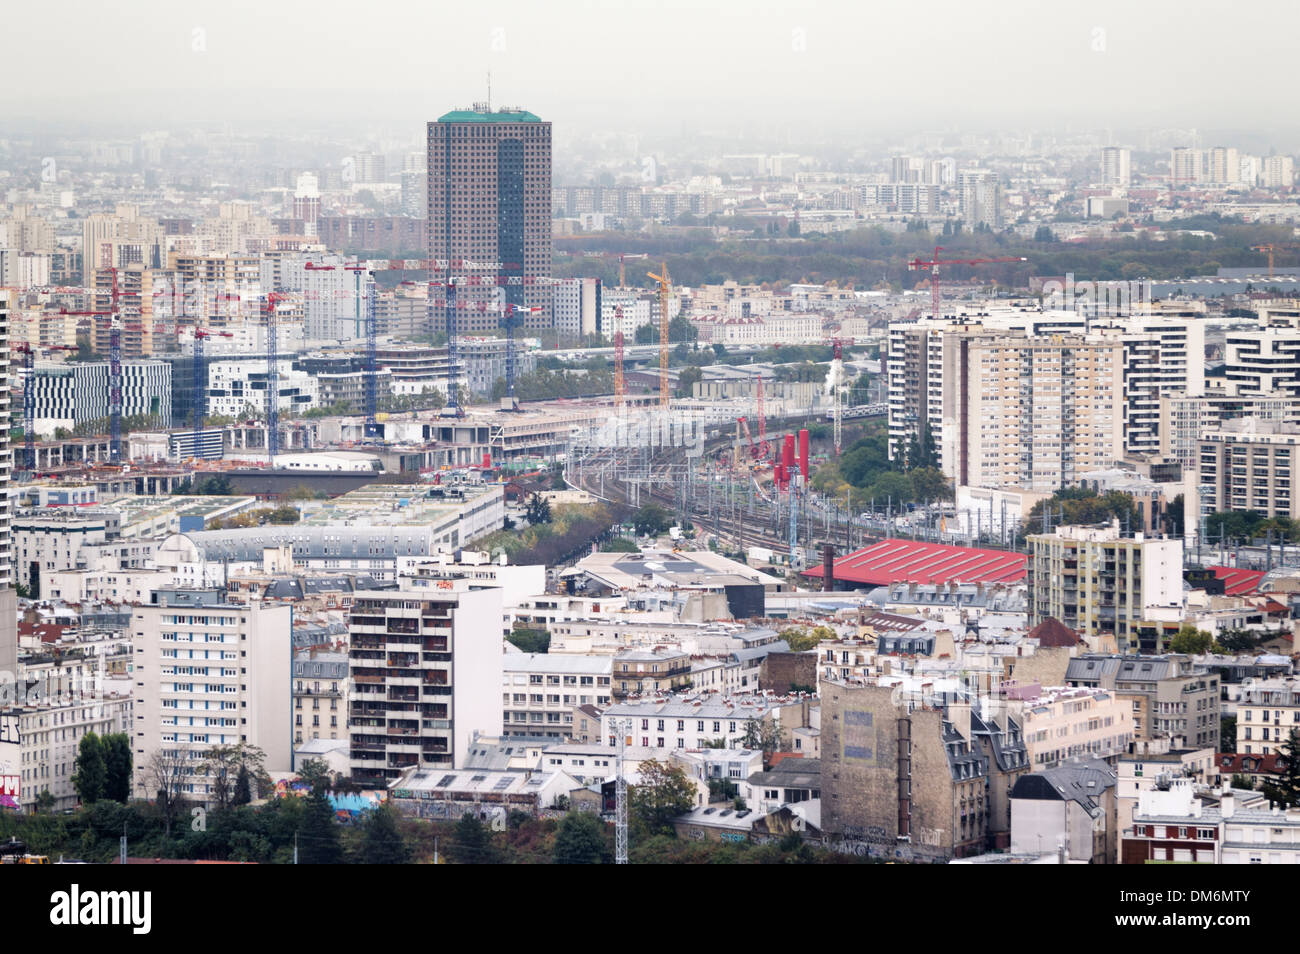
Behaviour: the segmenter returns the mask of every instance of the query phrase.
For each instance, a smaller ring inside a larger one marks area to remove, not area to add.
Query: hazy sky
[[[336,117],[419,123],[484,96],[488,71],[493,75],[493,104],[521,105],[570,128],[663,129],[843,122],[867,129],[1185,127],[1277,133],[1294,128],[1292,74],[1300,4],[1287,0],[1231,4],[1191,0],[1043,0],[940,0],[936,2],[825,0],[645,0],[523,0],[519,2],[223,0],[219,2],[92,0],[68,3],[10,0],[6,12],[6,73],[11,79],[0,91],[0,119],[69,122],[121,121],[160,128],[190,120],[315,122]]]

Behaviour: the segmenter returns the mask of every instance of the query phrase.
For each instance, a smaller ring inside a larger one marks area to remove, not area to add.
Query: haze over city
[[[1293,36],[1300,12],[1284,0],[1263,0],[1239,16],[1212,2],[1038,2],[890,4],[835,2],[593,2],[448,4],[308,2],[258,3],[79,2],[62,5],[57,33],[42,6],[15,6],[9,16],[10,69],[29,81],[7,85],[0,98],[5,120],[160,126],[193,122],[299,126],[310,122],[357,127],[406,122],[444,104],[483,100],[490,71],[494,103],[525,103],[569,134],[600,128],[672,133],[715,130],[838,138],[926,130],[984,131],[999,125],[1027,131],[1169,127],[1264,136],[1265,146],[1292,147],[1297,125],[1284,106]],[[46,35],[76,71],[49,68]]]

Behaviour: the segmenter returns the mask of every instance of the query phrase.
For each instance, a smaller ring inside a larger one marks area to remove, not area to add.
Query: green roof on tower
[[[528,111],[520,109],[501,108],[494,112],[478,108],[472,109],[453,110],[438,118],[437,123],[537,123],[544,122],[539,117]]]

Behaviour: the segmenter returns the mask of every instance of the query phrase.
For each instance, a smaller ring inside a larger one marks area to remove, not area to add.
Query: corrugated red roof
[[[1226,595],[1233,596],[1249,595],[1257,592],[1259,582],[1265,575],[1264,571],[1254,570],[1223,566],[1213,566],[1209,568],[1217,578],[1224,581]]]
[[[1015,583],[1024,580],[1027,573],[1027,555],[1008,551],[975,548],[893,539],[888,539],[835,560],[833,571],[835,580],[850,583],[885,585],[896,582],[935,583]],[[821,563],[804,571],[807,576],[822,577]]]

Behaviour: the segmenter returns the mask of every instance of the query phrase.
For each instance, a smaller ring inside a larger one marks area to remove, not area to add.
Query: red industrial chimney
[[[809,431],[805,428],[798,431],[798,455],[800,470],[805,482],[809,477]]]

